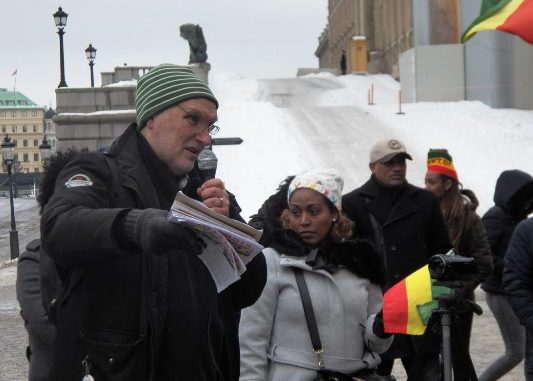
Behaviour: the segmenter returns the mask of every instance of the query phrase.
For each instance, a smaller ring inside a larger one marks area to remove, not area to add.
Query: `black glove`
[[[383,317],[383,313],[381,309],[375,316],[375,318],[372,329],[373,329],[373,333],[379,337],[384,339],[390,337],[391,335],[392,334],[385,333],[384,330]]]
[[[119,242],[125,243],[129,247],[134,246],[139,248],[145,252],[155,254],[160,254],[170,249],[180,249],[191,250],[198,254],[202,248],[202,241],[195,235],[193,231],[182,225],[167,221],[168,211],[156,209],[132,209],[125,214],[118,223],[117,233]]]

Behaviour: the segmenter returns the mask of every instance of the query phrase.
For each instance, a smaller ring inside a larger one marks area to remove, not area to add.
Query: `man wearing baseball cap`
[[[371,177],[364,185],[343,196],[343,208],[348,217],[355,222],[357,237],[371,239],[377,246],[383,270],[384,283],[382,287],[384,292],[410,274],[426,264],[431,256],[448,252],[452,247],[436,196],[423,189],[409,184],[406,179],[406,159],[413,160],[411,155],[404,144],[399,139],[389,138],[377,142],[370,150],[369,165]],[[435,350],[423,364],[425,368],[413,370],[410,366],[415,357],[419,337],[403,335],[395,335],[395,339],[389,351],[381,355],[383,361],[379,368],[380,375],[390,375],[395,358],[401,358],[407,373],[412,375],[411,371],[417,371],[418,379],[429,380],[438,379],[439,372],[438,355],[439,346],[437,342]]]
[[[55,359],[50,379],[61,380],[228,380],[237,381],[239,376],[238,318],[241,309],[254,303],[261,293],[266,280],[266,267],[263,255],[259,254],[249,264],[241,279],[219,293],[209,272],[199,257],[206,249],[204,242],[190,229],[166,220],[177,191],[183,191],[217,213],[238,219],[240,210],[232,195],[225,190],[222,180],[215,178],[191,186],[191,175],[199,154],[211,141],[210,136],[216,132],[218,101],[208,87],[188,67],[162,63],[138,79],[135,103],[137,118],[113,144],[107,154],[96,152],[79,155],[63,167],[56,181],[55,191],[42,213],[41,230],[45,251],[55,260],[64,282],[64,289],[58,301]]]

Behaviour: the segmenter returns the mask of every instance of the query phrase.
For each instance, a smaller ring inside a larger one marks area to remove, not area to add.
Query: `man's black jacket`
[[[51,380],[81,380],[84,368],[82,361],[87,359],[92,375],[98,380],[141,380],[156,379],[211,380],[216,379],[237,380],[239,372],[238,319],[240,309],[252,304],[259,296],[266,280],[264,257],[260,254],[250,263],[242,279],[219,294],[206,268],[197,256],[197,248],[187,245],[162,253],[145,253],[138,250],[123,250],[117,244],[114,232],[116,219],[130,209],[161,208],[157,193],[139,150],[140,135],[132,124],[108,151],[118,170],[118,182],[113,177],[113,171],[101,153],[80,154],[63,168],[57,180],[54,194],[48,202],[42,216],[41,229],[44,249],[68,275],[63,296],[59,302],[58,329],[54,367]],[[65,187],[73,177],[81,179],[84,186]]]

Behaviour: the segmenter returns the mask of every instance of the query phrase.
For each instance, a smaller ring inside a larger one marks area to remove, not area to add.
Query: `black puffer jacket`
[[[493,257],[494,269],[491,275],[482,283],[481,287],[484,291],[503,295],[504,291],[502,284],[502,274],[504,263],[504,256],[514,229],[518,223],[526,217],[528,213],[526,205],[528,201],[533,200],[533,177],[527,173],[519,170],[508,170],[501,173],[497,181],[495,189],[494,198],[495,205],[492,207],[483,215],[482,220],[486,230]]]
[[[140,137],[135,125],[131,125],[108,151],[116,166],[119,179],[114,178],[109,162],[99,152],[79,155],[65,166],[57,179],[55,190],[42,215],[41,232],[45,249],[68,275],[59,309],[55,359],[52,380],[81,380],[83,373],[82,360],[88,358],[92,375],[98,380],[211,380],[220,379],[237,381],[239,374],[238,318],[240,309],[254,303],[261,292],[267,278],[264,258],[261,253],[249,263],[241,279],[219,294],[207,269],[197,256],[199,248],[184,242],[183,246],[164,253],[146,253],[135,249],[125,250],[116,242],[115,221],[129,209],[164,208],[140,150]],[[80,179],[82,186],[65,187],[74,178]]]
[[[288,187],[295,176],[288,176],[279,185],[276,192],[267,199],[262,205],[256,214],[252,215],[250,218],[249,224],[256,229],[263,230],[262,236],[259,242],[265,247],[270,246],[270,241],[272,237],[281,226],[280,216],[284,209],[287,208],[287,199]]]
[[[504,270],[503,275],[503,283],[511,305],[516,315],[529,332],[533,333],[533,219],[530,218],[518,224],[510,241],[508,249],[506,253]]]

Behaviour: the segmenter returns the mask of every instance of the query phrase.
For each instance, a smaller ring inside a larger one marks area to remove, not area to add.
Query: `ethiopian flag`
[[[518,36],[529,43],[533,43],[533,0],[483,0],[480,16],[474,20],[470,27],[465,31],[461,39],[463,43],[470,39],[478,32],[486,30],[497,30],[513,34]]]
[[[434,281],[430,276],[428,266],[426,265],[408,276],[385,292],[383,300],[383,311],[384,331],[387,333],[396,333],[414,335],[421,335],[425,332],[426,326],[433,309],[437,308],[438,303],[434,298],[440,295],[451,292],[449,288],[440,286],[435,286]]]

